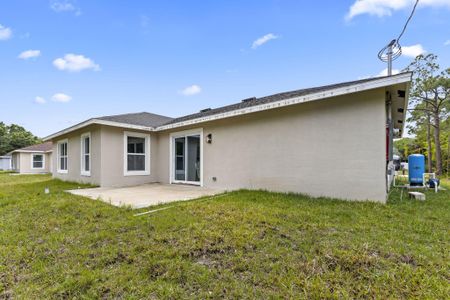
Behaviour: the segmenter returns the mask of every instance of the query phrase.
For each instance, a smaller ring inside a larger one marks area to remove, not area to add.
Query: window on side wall
[[[44,167],[44,155],[42,154],[32,154],[32,169],[43,169]]]
[[[147,134],[128,132],[124,132],[124,176],[139,175],[150,175],[150,136]]]
[[[58,173],[67,173],[68,171],[68,140],[64,140],[57,143],[58,146],[57,151],[58,152],[57,159],[58,159],[57,163],[58,167],[57,169]]]
[[[91,164],[91,137],[90,133],[86,133],[82,135],[81,136],[81,146],[80,144],[81,150],[81,175],[86,176],[90,176]]]

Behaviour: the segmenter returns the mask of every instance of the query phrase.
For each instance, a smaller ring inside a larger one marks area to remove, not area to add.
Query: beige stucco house
[[[392,154],[391,147],[393,137],[402,135],[411,73],[404,73],[393,76],[367,79],[282,93],[260,98],[245,99],[238,103],[214,109],[206,109],[194,114],[177,118],[173,118],[147,113],[139,113],[93,118],[48,136],[45,140],[53,142],[53,177],[66,180],[90,183],[105,187],[118,186],[128,186],[156,182],[171,184],[189,184],[230,190],[244,188],[297,193],[353,200],[367,200],[385,202],[390,180]]]
[[[52,155],[53,147],[52,142],[46,142],[44,143],[38,144],[23,148],[15,150],[11,152],[11,159],[12,171],[23,174],[37,174],[48,173],[52,172]]]

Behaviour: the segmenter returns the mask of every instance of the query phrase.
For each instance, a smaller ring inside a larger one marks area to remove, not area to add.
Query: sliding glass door
[[[179,138],[175,138],[175,175],[174,179],[178,181],[185,181],[186,179],[185,156],[185,151],[186,145],[185,141],[186,139],[185,137],[181,137]]]
[[[180,136],[173,138],[173,178],[174,182],[198,184],[200,183],[201,175],[201,138],[200,134],[194,134],[190,135]]]

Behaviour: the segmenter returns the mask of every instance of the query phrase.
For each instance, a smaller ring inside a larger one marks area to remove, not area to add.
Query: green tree
[[[41,142],[41,140],[30,132],[21,126],[14,124],[9,125],[9,126],[2,122],[0,122],[0,155],[3,155],[13,150],[29,146]]]
[[[434,157],[436,170],[436,174],[441,175],[443,170],[441,139],[441,124],[447,120],[449,116],[450,106],[450,67],[442,71],[437,61],[437,56],[433,54],[419,55],[406,69],[413,72],[413,80],[410,95],[411,108],[408,110],[412,113],[408,120],[410,133],[416,134],[425,128],[425,132],[427,143],[427,152],[429,164],[429,169],[433,160],[431,153],[434,152]],[[434,151],[432,151],[433,146],[431,139],[431,135],[433,135],[434,145]]]
[[[445,119],[447,120],[442,121],[441,126],[441,136],[442,155],[443,155],[442,159],[444,163],[443,168],[443,169],[447,174],[447,176],[450,175],[450,118]]]
[[[1,122],[0,123],[0,155],[3,155],[8,152],[7,149],[9,149],[8,129],[8,127],[5,123]]]
[[[394,141],[394,147],[397,155],[399,155],[402,161],[406,161],[407,160],[409,155],[411,154],[418,153],[424,153],[424,150],[423,145],[421,145],[418,139],[414,138],[403,138],[398,140]]]

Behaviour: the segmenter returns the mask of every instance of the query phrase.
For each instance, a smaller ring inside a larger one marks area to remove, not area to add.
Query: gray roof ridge
[[[343,86],[349,86],[383,79],[403,76],[412,72],[403,72],[395,75],[387,76],[373,77],[337,83],[318,86],[308,88],[300,89],[277,93],[266,96],[249,98],[230,104],[210,109],[206,111],[193,113],[175,118],[161,125],[161,126],[168,125],[196,118],[218,114],[226,111],[230,111],[245,107],[248,107],[269,102],[273,102],[301,95],[306,95],[318,91],[323,91]]]
[[[106,115],[90,118],[91,119],[98,119],[114,117],[120,116],[124,116],[142,114],[148,114],[160,117],[168,118],[169,119],[173,119],[173,117],[171,117],[163,115],[150,112],[144,111],[140,111],[142,112],[134,112],[124,113],[112,115]]]

